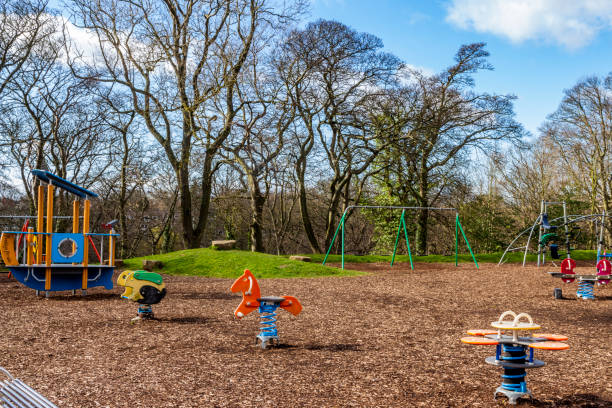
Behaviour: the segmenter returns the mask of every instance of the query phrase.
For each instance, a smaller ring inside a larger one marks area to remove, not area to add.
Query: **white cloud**
[[[602,30],[612,29],[612,0],[451,0],[447,10],[446,21],[464,29],[473,29],[479,32],[487,32],[505,37],[515,43],[533,40],[559,44],[569,49],[576,49],[586,45]]]

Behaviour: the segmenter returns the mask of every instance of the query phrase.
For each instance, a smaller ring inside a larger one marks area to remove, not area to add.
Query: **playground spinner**
[[[243,275],[236,279],[230,288],[231,292],[242,292],[242,301],[235,311],[234,314],[236,318],[240,319],[257,309],[260,315],[261,322],[259,334],[256,337],[255,344],[260,343],[262,349],[265,349],[269,345],[279,344],[279,337],[276,322],[276,311],[279,307],[289,312],[294,315],[298,315],[302,311],[302,306],[298,300],[292,296],[286,296],[278,297],[274,296],[262,297],[259,285],[253,274],[246,268]]]
[[[30,171],[40,182],[37,192],[37,215],[36,232],[33,227],[28,227],[26,231],[3,231],[0,237],[0,252],[5,264],[16,279],[22,284],[39,292],[44,291],[47,297],[53,291],[73,290],[73,294],[80,288],[84,296],[88,288],[102,286],[109,290],[113,288],[112,276],[115,268],[115,248],[117,235],[114,231],[112,222],[104,226],[111,231],[107,233],[90,233],[90,198],[96,198],[97,194],[46,171],[40,170]],[[64,233],[54,232],[54,197],[56,187],[76,196],[73,202],[72,233]],[[89,263],[89,254],[90,245],[100,263]],[[83,224],[81,229],[80,222],[80,210],[81,198],[83,202]],[[108,260],[104,262],[104,243],[107,239]],[[94,244],[93,237],[100,237],[100,252]],[[45,212],[45,187],[46,183],[46,215]],[[24,236],[25,244],[21,246]]]
[[[501,384],[494,393],[494,400],[499,394],[506,395],[510,404],[515,404],[519,398],[527,397],[532,398],[532,394],[526,384],[526,369],[543,367],[545,363],[534,358],[534,350],[564,350],[570,348],[567,344],[559,342],[568,339],[566,336],[553,334],[531,334],[536,330],[541,329],[540,325],[534,323],[532,317],[525,313],[516,314],[512,311],[506,311],[500,315],[498,320],[490,324],[497,330],[483,329],[470,330],[466,333],[471,336],[461,338],[462,343],[477,345],[496,345],[496,355],[485,359],[486,363],[501,367],[503,371]],[[505,320],[508,315],[513,320]]]

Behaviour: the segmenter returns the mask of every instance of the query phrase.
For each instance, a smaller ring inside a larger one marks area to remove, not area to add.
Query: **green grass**
[[[186,250],[157,255],[127,259],[123,261],[125,269],[142,269],[142,259],[151,259],[163,261],[163,268],[159,271],[165,274],[226,278],[235,278],[241,275],[244,269],[250,269],[257,278],[283,278],[306,277],[339,276],[352,276],[364,274],[361,272],[324,266],[319,262],[314,261],[310,263],[290,260],[286,257],[277,256],[268,254],[234,250],[216,250],[205,248]]]
[[[187,250],[158,255],[128,259],[124,260],[125,269],[142,269],[142,259],[153,259],[162,261],[164,265],[161,271],[166,274],[226,278],[234,278],[240,275],[244,269],[249,269],[259,278],[283,278],[337,276],[352,276],[365,274],[357,271],[347,270],[321,265],[325,254],[309,254],[313,262],[292,261],[288,259],[288,255],[282,256],[234,250],[225,251],[203,248],[199,249]],[[391,255],[345,255],[345,263],[366,263],[381,262],[390,263]],[[431,255],[413,257],[413,262],[438,263],[454,263],[454,256]],[[571,259],[595,262],[596,257],[596,251],[574,250]],[[479,263],[497,263],[502,253],[491,253],[489,254],[477,254],[476,258]],[[505,263],[521,263],[523,259],[523,253],[515,252],[507,255]],[[459,263],[472,263],[471,256],[467,254],[459,254]],[[329,255],[327,263],[341,263],[341,255]],[[396,255],[395,262],[409,262],[408,255]],[[527,262],[534,263],[538,257],[534,254],[528,254]]]
[[[362,263],[387,262],[391,262],[391,255],[365,255],[361,256],[355,255],[345,255],[345,263]],[[436,263],[454,263],[455,259],[454,255],[445,256],[441,255],[430,255],[428,256],[413,256],[413,262]],[[586,261],[595,261],[597,253],[593,250],[572,250],[571,255],[572,259]],[[497,253],[476,254],[476,260],[480,263],[498,263],[503,252],[495,252]],[[513,252],[506,255],[504,263],[522,263],[523,259],[523,252]],[[458,259],[459,263],[473,263],[470,254],[459,254]],[[326,254],[309,254],[313,262],[323,263],[322,262]],[[341,255],[334,255],[330,254],[327,259],[327,263],[337,263],[341,262]],[[409,262],[409,255],[396,255],[395,262]],[[537,258],[537,254],[528,254],[527,258],[527,262],[536,262]],[[560,252],[559,254],[563,259],[566,254]],[[550,259],[547,255],[547,260]]]

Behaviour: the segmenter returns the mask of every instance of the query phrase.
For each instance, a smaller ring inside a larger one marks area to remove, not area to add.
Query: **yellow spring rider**
[[[120,297],[139,303],[138,316],[131,321],[134,322],[143,319],[153,319],[154,315],[151,305],[159,303],[166,296],[166,291],[162,276],[160,274],[140,270],[136,271],[126,270],[120,274],[117,280],[117,285],[125,287],[125,290]]]

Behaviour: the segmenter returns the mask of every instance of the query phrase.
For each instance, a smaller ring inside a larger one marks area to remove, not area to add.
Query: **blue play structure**
[[[97,194],[46,171],[32,169],[32,173],[40,182],[37,193],[37,219],[36,230],[32,226],[25,231],[3,231],[0,240],[0,252],[5,263],[15,278],[24,285],[37,291],[44,291],[48,297],[49,292],[81,289],[84,296],[88,288],[101,286],[107,289],[113,289],[112,277],[115,267],[115,259],[114,255],[117,235],[110,224],[110,233],[89,233],[90,209],[90,198],[96,198]],[[54,208],[54,191],[55,187],[74,195],[71,233],[61,232],[54,232],[53,218]],[[96,256],[98,262],[90,263],[90,248],[94,250],[91,254]],[[108,254],[106,261],[104,257],[105,240]],[[99,243],[99,249],[94,243],[94,237]],[[81,217],[81,200],[83,204],[83,211]],[[84,220],[81,228],[80,218]],[[45,187],[46,183],[46,204],[45,201]]]

